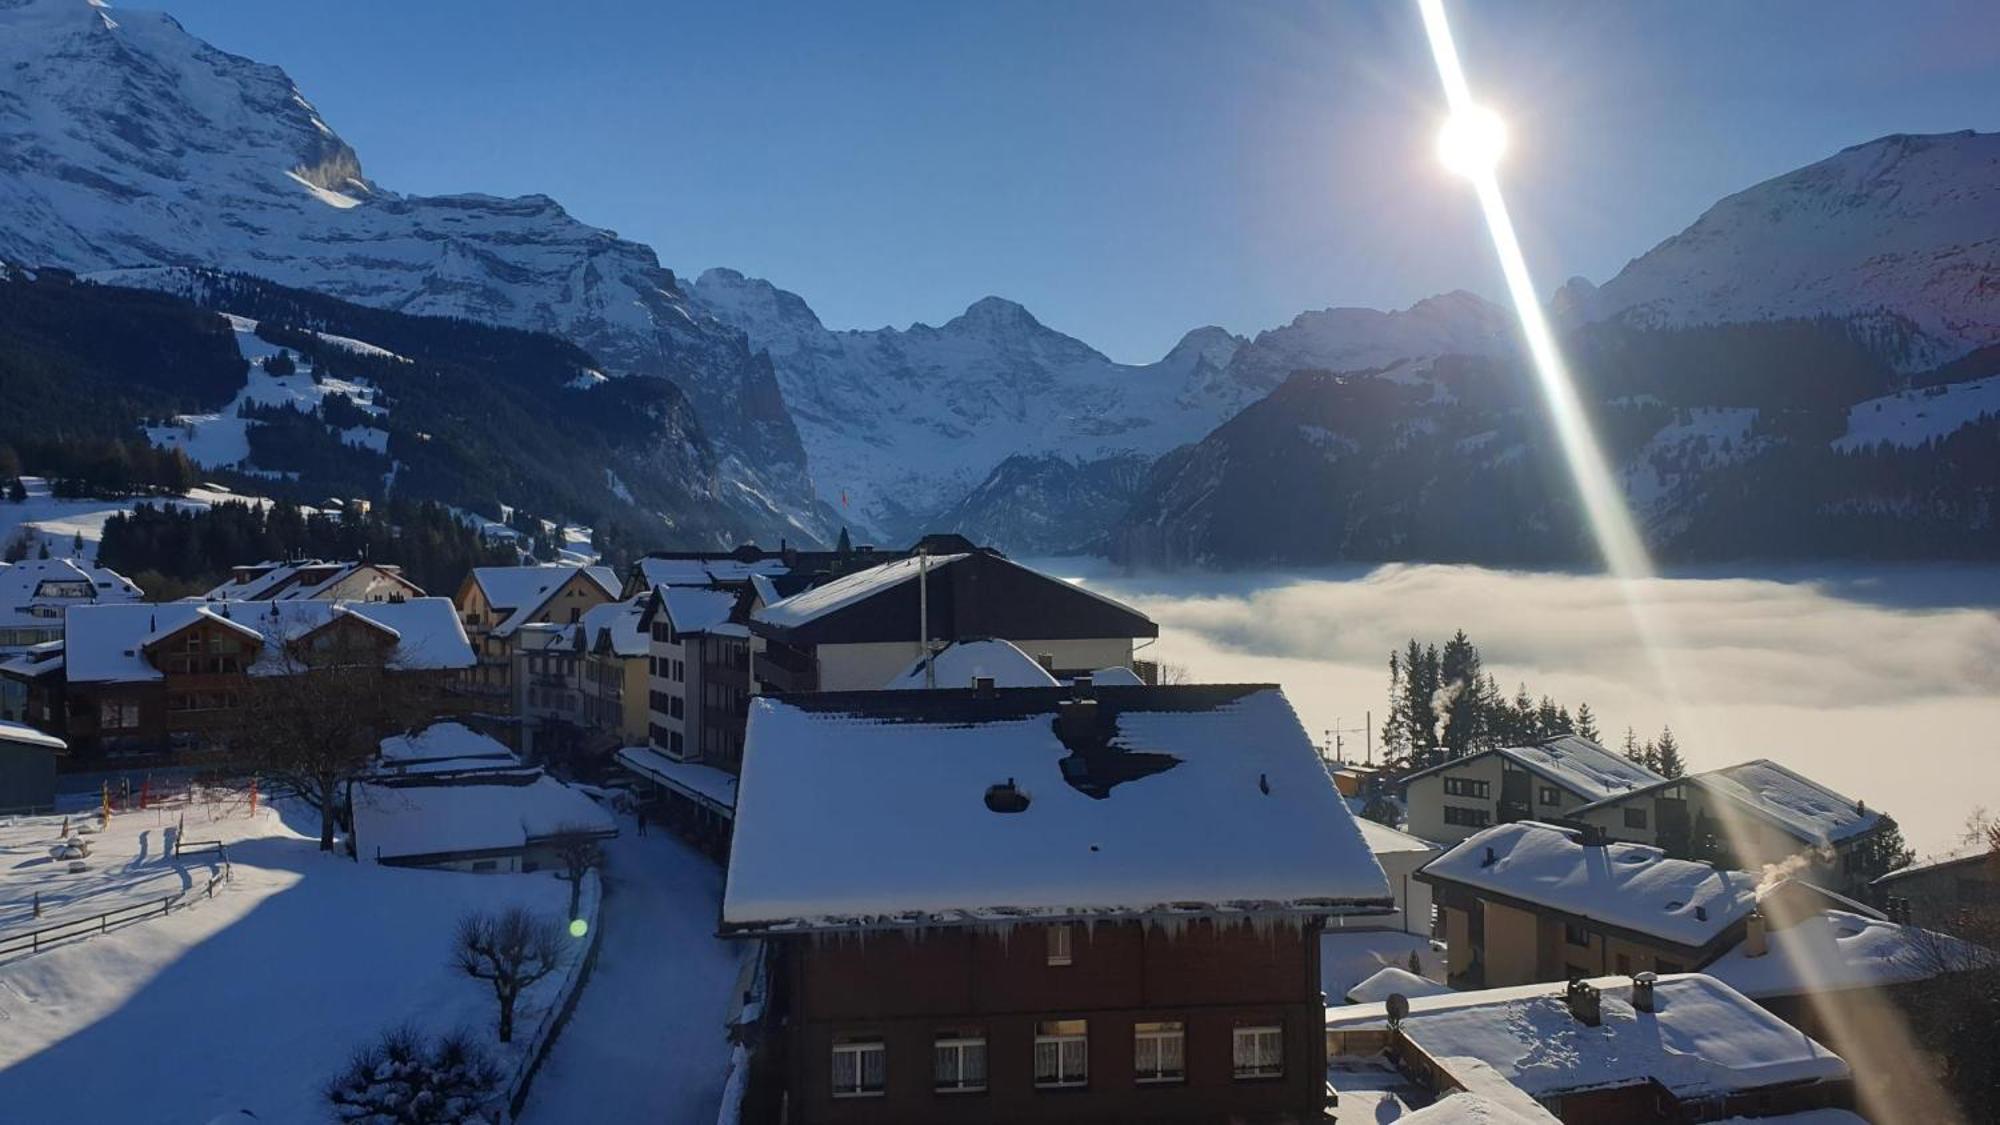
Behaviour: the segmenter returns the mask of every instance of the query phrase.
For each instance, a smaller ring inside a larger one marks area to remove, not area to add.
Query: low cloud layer
[[[1284,684],[1316,738],[1334,725],[1359,728],[1368,709],[1379,719],[1386,697],[1386,656],[1412,636],[1440,643],[1459,627],[1471,634],[1505,691],[1523,681],[1571,706],[1587,699],[1613,742],[1628,724],[1648,736],[1670,721],[1699,768],[1766,756],[1793,766],[1872,804],[1905,809],[1906,832],[1921,845],[1940,846],[1971,806],[2000,793],[2000,759],[1990,734],[2000,695],[2000,569],[1888,568],[1815,577],[1680,577],[1651,580],[1634,591],[1657,625],[1654,639],[1679,695],[1668,699],[1620,584],[1604,576],[1497,571],[1465,566],[1394,565],[1342,573],[1135,577],[1057,565],[1154,616],[1164,629],[1157,653],[1206,679],[1275,680]]]

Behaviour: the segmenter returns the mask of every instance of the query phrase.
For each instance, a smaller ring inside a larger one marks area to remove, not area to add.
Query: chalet
[[[1536,1111],[1570,1125],[1671,1125],[1771,1117],[1774,1125],[1786,1114],[1813,1113],[1814,1122],[1860,1122],[1846,1111],[1854,1102],[1853,1073],[1843,1059],[1720,981],[1700,974],[1639,974],[1408,998],[1406,1014],[1392,1020],[1387,1002],[1325,1009],[1329,1083],[1344,1104],[1349,1076],[1368,1073],[1379,1090],[1382,1065],[1391,1066],[1414,1102],[1464,1091],[1505,1104],[1511,1091],[1534,1102],[1503,1113],[1437,1119],[1499,1122],[1547,1120]]]
[[[1949,930],[1956,929],[1969,915],[1982,914],[1989,919],[2000,917],[2000,841],[1966,849],[1902,867],[1875,879],[1870,888],[1876,900],[1896,902],[1920,923]]]
[[[59,639],[40,643],[10,657],[0,657],[0,721],[24,722],[43,729],[61,729],[66,685],[62,673],[65,667],[64,642]]]
[[[424,591],[404,577],[399,566],[361,561],[333,562],[321,560],[298,560],[282,562],[273,561],[234,567],[229,578],[203,595],[207,600],[256,601],[313,599],[370,602],[392,601],[425,596]]]
[[[931,645],[1000,637],[1037,659],[1052,675],[1064,679],[1106,668],[1134,666],[1135,640],[1157,638],[1158,626],[1143,614],[1071,583],[1025,566],[990,550],[970,549],[932,556],[927,554],[873,566],[757,608],[750,618],[750,630],[765,642],[755,674],[766,690],[783,692],[873,690],[904,674],[926,651],[925,635]]]
[[[1390,909],[1389,887],[1284,695],[1271,685],[960,690],[809,694],[753,701],[723,903],[723,933],[766,940],[773,966],[771,1064],[786,1120],[800,1123],[1088,1121],[1297,1122],[1320,1120],[1325,1100],[1318,934],[1330,916]]]
[[[602,566],[547,565],[473,568],[453,598],[477,658],[477,667],[464,678],[464,688],[491,710],[508,712],[516,699],[513,683],[515,636],[523,626],[536,623],[576,624],[588,609],[617,599],[618,585],[614,571]]]
[[[1555,820],[1569,816],[1577,809],[1666,780],[1661,776],[1579,735],[1561,735],[1531,746],[1486,749],[1421,771],[1405,778],[1406,828],[1419,837],[1448,844],[1458,842],[1490,826],[1522,820]]]
[[[681,761],[702,762],[734,772],[741,760],[745,720],[752,690],[750,635],[738,607],[743,595],[729,589],[662,585],[654,588],[638,621],[648,639],[648,743],[664,755]]]
[[[135,584],[117,572],[79,560],[51,558],[0,564],[0,659],[63,637],[65,611],[69,606],[137,602],[145,596]],[[6,708],[5,696],[0,694],[0,708]]]
[[[644,744],[649,737],[651,640],[646,620],[647,599],[639,597],[602,605],[586,611],[574,633],[579,657],[578,683],[585,751],[602,755],[623,746]]]
[[[351,644],[375,649],[393,673],[444,682],[473,666],[472,652],[449,601],[441,598],[416,598],[400,602],[354,603],[311,600],[245,604],[193,601],[72,607],[68,614],[63,663],[64,699],[60,733],[84,762],[114,754],[154,754],[199,748],[228,723],[251,677],[293,675],[305,652]]]
[[[1443,921],[1450,981],[1466,987],[1498,987],[1611,973],[1682,972],[1709,962],[1740,940],[1747,917],[1756,909],[1758,876],[1665,857],[1656,847],[1607,842],[1601,837],[1528,821],[1486,828],[1423,867],[1414,877],[1432,886]]]
[[[1860,892],[1854,872],[1856,846],[1883,828],[1884,814],[1774,762],[1760,759],[1619,792],[1565,813],[1567,819],[1601,828],[1610,838],[1656,845],[1672,857],[1714,859],[1735,866],[1753,868],[1797,858],[1805,864],[1800,873],[1815,883]]]

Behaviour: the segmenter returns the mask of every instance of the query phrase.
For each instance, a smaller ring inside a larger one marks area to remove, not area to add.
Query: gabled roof
[[[649,638],[643,623],[647,607],[645,598],[634,598],[626,601],[604,603],[585,611],[578,625],[585,651],[596,651],[600,645],[607,645],[611,654],[622,657],[644,657],[649,651]]]
[[[790,567],[779,557],[750,560],[731,558],[645,557],[633,565],[643,587],[670,586],[708,586],[720,583],[743,584],[757,577],[768,578],[789,573]]]
[[[351,787],[355,843],[360,856],[390,862],[419,862],[516,852],[571,825],[601,836],[617,835],[616,823],[609,813],[581,792],[547,775],[519,776],[508,774],[489,777],[456,777],[436,784],[359,782]]]
[[[1768,934],[1765,954],[1751,957],[1740,944],[1702,970],[1755,999],[1861,987],[1880,987],[1928,979],[1949,972],[2000,965],[2000,955],[1960,939],[1860,913],[1825,909]]]
[[[165,678],[146,656],[145,647],[201,621],[222,625],[255,641],[258,657],[248,670],[253,676],[284,673],[283,643],[296,640],[347,617],[394,638],[389,664],[398,670],[435,670],[471,667],[475,660],[453,604],[445,598],[427,597],[394,602],[271,601],[250,605],[188,601],[168,603],[74,606],[68,611],[65,641],[66,679],[70,683],[147,682]]]
[[[1579,832],[1528,820],[1483,829],[1418,870],[1419,880],[1461,886],[1690,949],[1701,949],[1719,938],[1756,908],[1758,876],[1748,872],[1720,871],[1701,863],[1667,858],[1659,848],[1629,843],[1584,844]]]
[[[1614,976],[1589,981],[1601,995],[1601,1023],[1593,1028],[1576,1020],[1564,1000],[1566,982],[1411,998],[1400,1030],[1433,1058],[1477,1058],[1532,1098],[1545,1099],[1585,1090],[1621,1087],[1655,1081],[1683,1100],[1850,1077],[1850,1069],[1838,1056],[1722,982],[1698,973],[1658,977],[1652,1013],[1639,1011],[1630,1004],[1631,978]],[[1378,1003],[1327,1008],[1326,1025],[1330,1031],[1387,1027],[1386,1005]]]
[[[334,587],[361,571],[371,570],[401,586],[405,597],[424,596],[424,591],[402,576],[398,567],[362,561],[295,560],[282,562],[272,561],[236,568],[236,575],[203,595],[209,600],[286,600],[307,599],[325,596]]]
[[[142,591],[126,577],[110,569],[72,558],[29,559],[14,564],[0,563],[0,626],[61,624],[63,608],[79,604],[135,602],[144,596]],[[58,588],[82,585],[90,592],[81,598],[57,594]],[[45,612],[34,612],[37,606]]]
[[[929,682],[940,688],[965,688],[973,686],[976,678],[991,677],[996,688],[1057,687],[1059,682],[1033,658],[1008,641],[995,639],[953,642],[934,654],[930,676],[926,676],[924,658],[918,657],[913,663],[883,686],[892,690],[924,689]]]
[[[1460,767],[1488,755],[1499,755],[1546,780],[1593,803],[1668,780],[1656,773],[1579,735],[1560,735],[1530,746],[1485,749],[1414,773],[1405,778],[1406,782]]]
[[[1944,868],[1981,863],[1991,864],[1995,872],[1996,878],[2000,878],[2000,852],[1984,845],[1977,845],[1957,849],[1914,862],[1880,876],[1872,881],[1871,886],[1890,886],[1908,877]]]
[[[931,639],[948,641],[986,637],[1032,640],[1157,637],[1159,627],[1146,615],[1080,586],[1013,561],[988,549],[950,554],[901,559],[870,567],[760,607],[752,617],[752,631],[798,644],[857,643],[916,640],[926,590]]]
[[[652,600],[653,612],[665,612],[675,632],[679,634],[749,637],[749,629],[740,622],[731,620],[739,599],[738,593],[732,590],[683,586],[661,586],[655,588]]]
[[[599,587],[610,600],[617,600],[619,593],[615,572],[604,566],[543,565],[533,566],[474,568],[472,576],[496,611],[504,609],[510,612],[490,629],[495,636],[507,636],[531,619],[579,574]]]
[[[1883,815],[1769,759],[1758,759],[1677,779],[1662,779],[1644,787],[1611,795],[1576,810],[1578,814],[1617,804],[1630,797],[1648,794],[1677,782],[1695,786],[1808,845],[1836,844],[1864,835],[1880,827]]]
[[[752,700],[723,913],[724,927],[738,932],[1003,923],[1032,918],[1264,916],[1378,912],[1391,902],[1388,884],[1282,692],[1267,684],[1098,689],[1092,703],[1074,704],[1068,689],[954,690],[809,694]],[[987,800],[996,785],[1002,810],[1009,786],[1027,799],[1019,811],[997,811]]]

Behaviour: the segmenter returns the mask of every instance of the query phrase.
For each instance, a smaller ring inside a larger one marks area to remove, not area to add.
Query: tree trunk
[[[580,903],[580,896],[581,882],[584,872],[573,872],[570,879],[571,885],[569,900],[569,918],[574,919],[578,917],[578,911]]]
[[[500,1014],[499,1023],[499,1040],[502,1044],[511,1042],[515,1001],[515,996],[502,994],[499,1001]]]
[[[319,850],[330,853],[334,848],[334,811],[330,796],[323,792],[321,806],[321,829]]]

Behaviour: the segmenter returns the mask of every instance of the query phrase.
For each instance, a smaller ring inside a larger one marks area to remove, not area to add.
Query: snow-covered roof
[[[354,828],[359,855],[386,860],[408,860],[515,851],[572,825],[605,835],[617,833],[615,818],[583,793],[544,774],[528,779],[513,777],[490,780],[459,779],[439,784],[415,783],[398,784],[356,783],[352,788]]]
[[[1870,885],[1875,886],[1892,885],[1905,877],[1931,871],[1940,868],[1982,860],[1992,862],[1996,872],[2000,874],[2000,852],[1985,844],[1967,845],[1941,852],[1903,866],[1876,878]]]
[[[380,758],[387,763],[402,764],[455,759],[503,759],[514,762],[515,756],[505,745],[458,722],[439,722],[411,735],[396,735],[382,740],[379,747]]]
[[[1100,686],[1143,686],[1145,682],[1136,672],[1126,666],[1114,666],[1095,670],[1091,674],[1093,684]]]
[[[78,604],[136,602],[144,596],[142,591],[124,575],[82,560],[60,558],[24,560],[14,564],[0,563],[0,627],[47,625],[61,626],[63,609]]]
[[[1496,748],[1438,765],[1411,775],[1408,780],[1459,767],[1483,754],[1498,754],[1518,764],[1548,781],[1593,802],[1665,781],[1661,775],[1578,735],[1560,735],[1531,746]]]
[[[733,811],[737,797],[738,777],[722,769],[699,763],[679,761],[650,746],[635,746],[619,749],[615,755],[617,761],[635,774],[711,803],[726,814]]]
[[[66,743],[61,739],[25,725],[9,721],[0,720],[0,744],[16,744],[60,751],[67,749]]]
[[[1477,1058],[1447,1056],[1438,1060],[1443,1069],[1463,1087],[1419,1110],[1393,1119],[1408,1125],[1556,1125],[1560,1120],[1489,1064]]]
[[[1356,822],[1360,827],[1372,852],[1377,855],[1394,853],[1433,852],[1442,850],[1442,845],[1415,836],[1365,817],[1357,817]]]
[[[74,606],[68,611],[65,642],[68,682],[150,682],[164,678],[145,655],[145,645],[165,638],[202,619],[219,622],[262,642],[249,674],[258,676],[284,673],[283,642],[300,638],[343,616],[351,616],[395,638],[388,666],[400,670],[435,670],[471,667],[475,660],[453,604],[446,598],[427,597],[395,602],[276,601],[229,609],[229,603],[175,602],[171,603]]]
[[[748,561],[730,558],[714,559],[680,559],[647,557],[638,560],[636,567],[645,586],[707,586],[718,583],[743,583],[757,577],[767,578],[789,573],[789,566],[780,557]]]
[[[380,577],[400,585],[404,596],[422,596],[423,592],[400,574],[399,568],[362,561],[332,561],[316,560],[270,561],[236,569],[237,575],[208,591],[203,597],[212,600],[292,600],[322,597],[334,587],[363,570],[374,570]]]
[[[545,565],[473,568],[472,576],[493,609],[510,611],[493,629],[497,633],[510,632],[529,617],[580,570],[605,591],[608,597],[616,599],[620,588],[615,573],[609,566]]]
[[[1881,824],[1882,814],[1782,765],[1764,758],[1676,779],[1663,779],[1643,788],[1609,795],[1579,809],[1579,813],[1619,803],[1626,798],[1674,784],[1693,785],[1809,845],[1837,844],[1875,830]]]
[[[1064,689],[834,693],[752,701],[723,915],[725,926],[739,930],[996,923],[1028,917],[1328,914],[1381,908],[1391,900],[1387,883],[1282,691],[1270,685],[1205,685],[1162,688],[1109,688],[1079,706]],[[1011,785],[1027,800],[1017,812],[989,806],[989,789]]]
[[[1384,968],[1350,988],[1344,996],[1348,1003],[1376,1003],[1386,1001],[1391,994],[1400,994],[1409,998],[1447,994],[1455,990],[1402,968],[1391,966]]]
[[[995,687],[1055,687],[1059,682],[1032,657],[1006,640],[987,639],[955,642],[934,653],[931,683],[940,688],[970,688],[977,677],[992,677]],[[883,686],[892,690],[924,689],[927,685],[923,659],[919,657],[907,668]]]
[[[608,639],[613,655],[623,657],[643,657],[649,652],[649,637],[642,623],[647,604],[642,596],[627,601],[605,603],[585,610],[579,624],[586,649],[595,649],[601,638]]]
[[[1700,774],[1695,779],[1712,792],[1722,793],[1758,813],[1807,843],[1838,843],[1872,831],[1881,823],[1881,814],[1775,762],[1759,759]]]
[[[1655,985],[1654,1012],[1640,1012],[1630,1004],[1631,978],[1611,975],[1590,981],[1601,993],[1601,1023],[1593,1028],[1577,1020],[1564,1000],[1565,982],[1412,998],[1401,1032],[1433,1057],[1467,1057],[1486,1063],[1508,1082],[1534,1098],[1549,1098],[1576,1091],[1657,1081],[1681,1100],[1789,1084],[1848,1078],[1850,1068],[1838,1056],[1721,981],[1698,973],[1661,976]],[[1384,1003],[1327,1008],[1326,1025],[1329,1031],[1387,1027]]]
[[[926,566],[931,574],[970,556],[964,553],[904,558],[854,572],[824,584],[761,607],[756,611],[755,621],[778,627],[796,627],[857,603],[919,576]]]
[[[1620,842],[1586,846],[1578,832],[1525,820],[1484,829],[1424,866],[1418,874],[1419,879],[1446,881],[1530,903],[1587,920],[1695,948],[1708,945],[1755,908],[1758,876],[1747,872],[1720,871],[1701,863],[1667,858],[1659,848]]]
[[[690,634],[708,634],[747,637],[749,632],[743,624],[729,620],[739,596],[731,590],[681,586],[662,586],[656,588],[656,596],[664,606],[675,632]]]
[[[1825,910],[1807,916],[1790,926],[1768,932],[1766,953],[1752,958],[1740,944],[1702,970],[1755,999],[1859,987],[1878,987],[1927,979],[1952,971],[2000,965],[2000,955],[1947,935],[1846,911]]]

